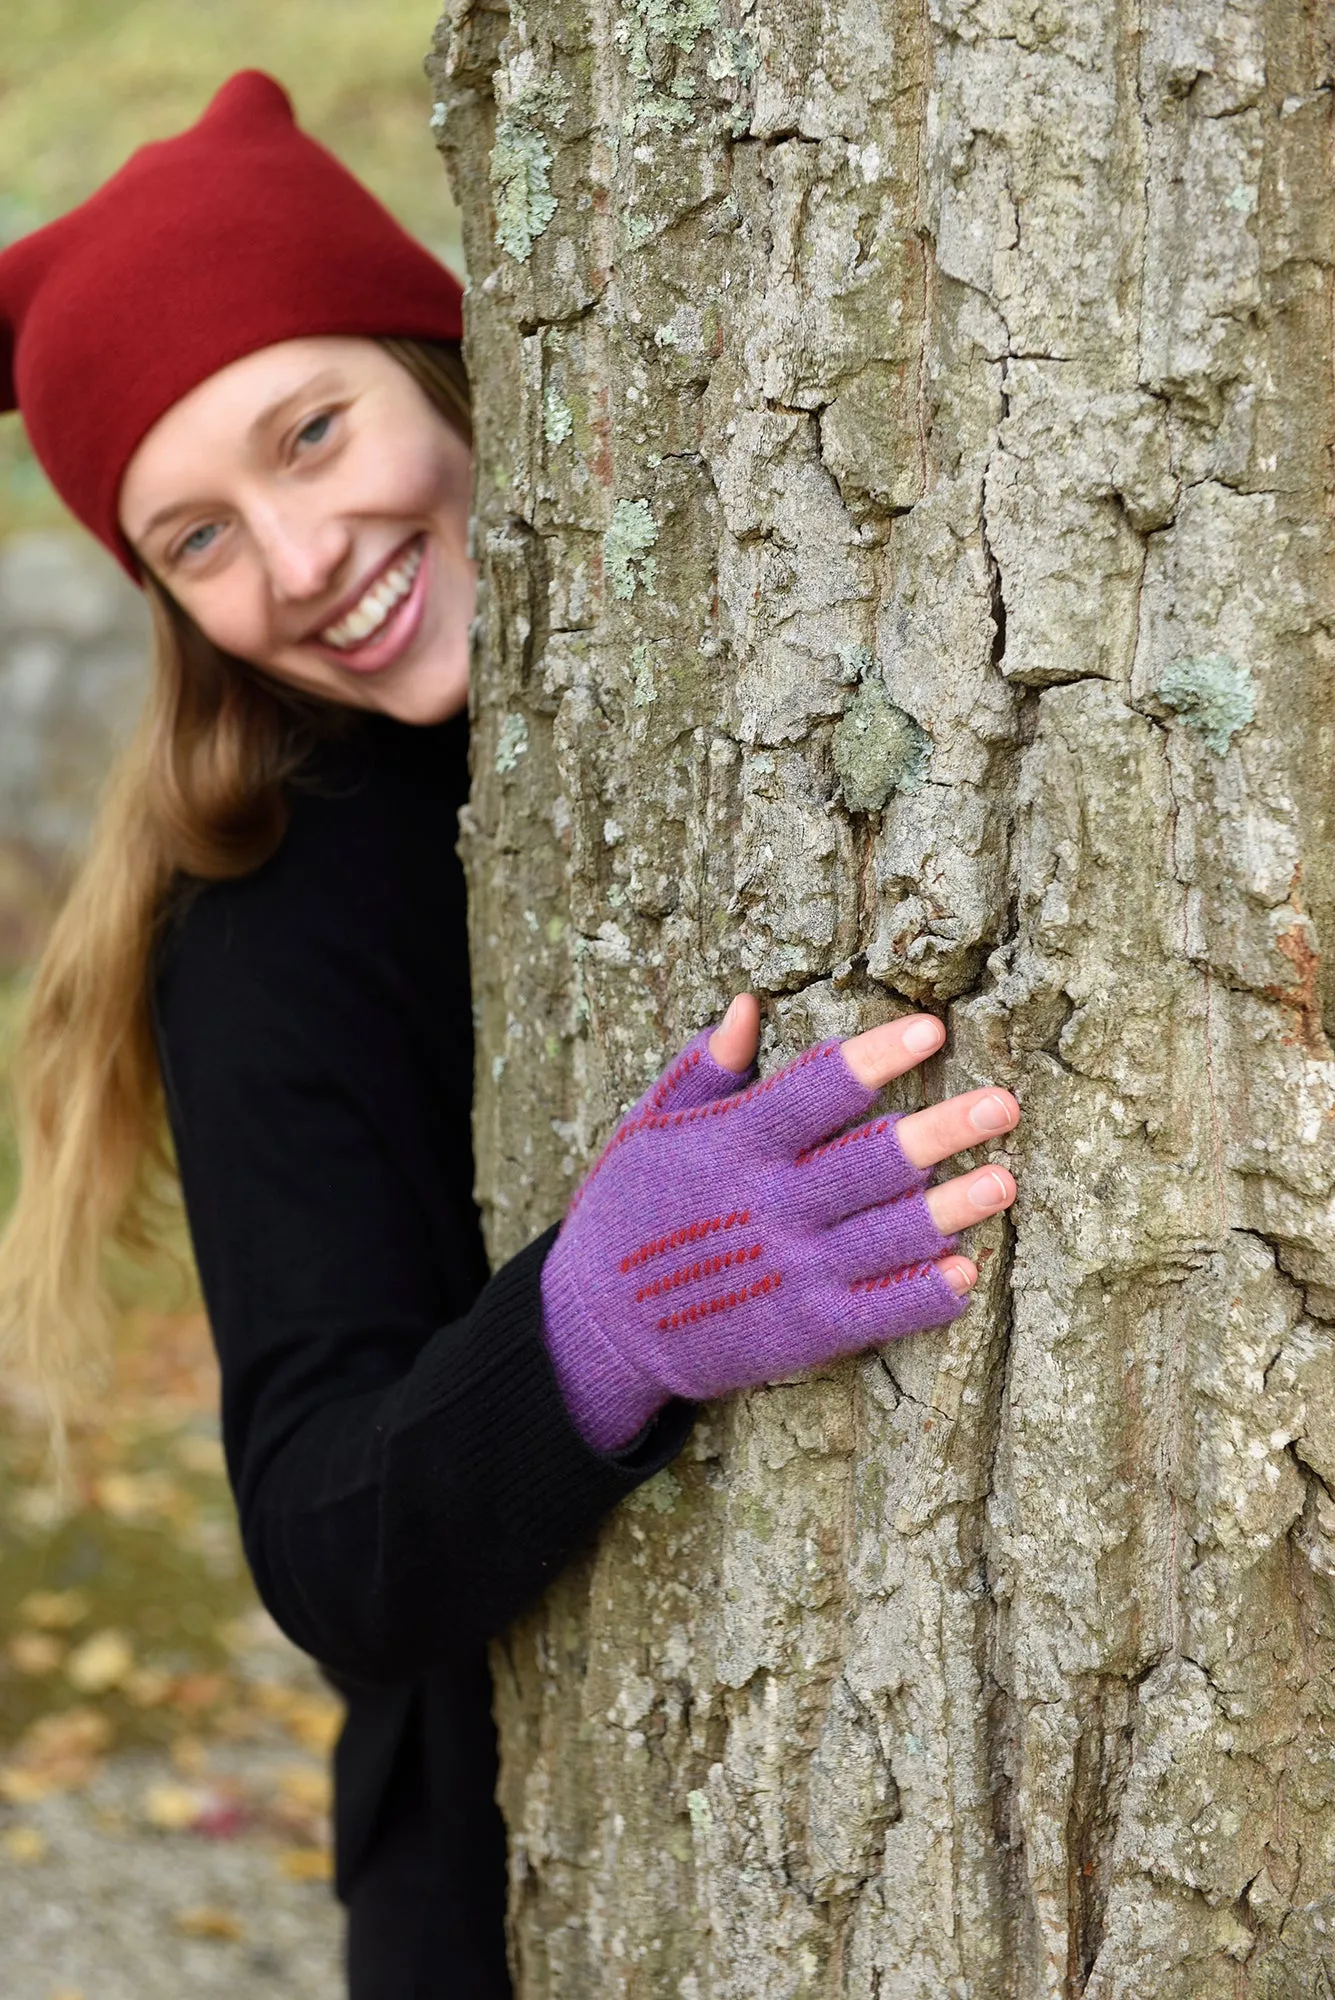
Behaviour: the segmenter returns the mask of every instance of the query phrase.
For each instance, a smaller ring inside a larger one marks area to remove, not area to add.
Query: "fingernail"
[[[950,1289],[958,1296],[962,1296],[970,1290],[970,1284],[966,1273],[960,1266],[951,1266],[942,1273]]]
[[[974,1129],[984,1132],[998,1132],[1008,1129],[1012,1121],[1010,1105],[1000,1096],[993,1095],[980,1100],[970,1111],[970,1122]]]
[[[721,1030],[729,1027],[733,1021],[737,1011],[738,1003],[738,998],[734,997],[727,1009],[720,1025]]]
[[[969,1185],[968,1196],[970,1204],[980,1209],[993,1209],[1007,1200],[1008,1190],[1000,1175],[994,1172],[987,1172]]]
[[[925,1054],[936,1048],[944,1037],[940,1022],[931,1019],[919,1018],[906,1027],[902,1036],[903,1045],[910,1053]]]

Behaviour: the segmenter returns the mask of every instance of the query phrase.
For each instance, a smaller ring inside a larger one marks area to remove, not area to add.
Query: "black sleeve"
[[[539,1595],[606,1512],[680,1451],[696,1406],[675,1400],[622,1453],[603,1455],[584,1442],[565,1406],[542,1339],[539,1276],[551,1230],[484,1283],[470,1198],[466,1106],[453,1149],[432,1074],[431,1023],[414,1017],[412,999],[355,942],[345,954],[298,910],[285,914],[263,884],[217,885],[194,902],[162,957],[155,988],[155,1031],[191,1233],[222,1373],[224,1443],[246,1551],[262,1599],[288,1636],[336,1673],[371,1684],[403,1681],[485,1642]],[[357,910],[342,913],[356,939]]]

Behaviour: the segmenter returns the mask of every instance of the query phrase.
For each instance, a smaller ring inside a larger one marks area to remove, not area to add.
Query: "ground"
[[[116,1383],[97,1418],[75,1436],[69,1491],[53,1483],[41,1434],[11,1401],[0,1429],[0,1914],[7,2000],[162,2000],[239,1991],[303,2000],[337,1992],[341,1925],[329,1886],[329,1755],[340,1707],[311,1664],[285,1641],[254,1598],[242,1564],[217,1438],[215,1373],[206,1327],[196,1307],[172,1311],[141,1306],[127,1311],[119,1333]]]

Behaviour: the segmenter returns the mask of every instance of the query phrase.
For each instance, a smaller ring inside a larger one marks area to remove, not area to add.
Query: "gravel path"
[[[199,2000],[244,1993],[258,2000],[330,2000],[341,1992],[341,1915],[326,1882],[285,1879],[281,1851],[272,1834],[246,1831],[226,1840],[155,1828],[145,1822],[144,1800],[184,1789],[172,1760],[161,1753],[127,1752],[109,1759],[85,1791],[48,1797],[22,1809],[0,1809],[0,1983],[6,2000]],[[291,1749],[249,1747],[242,1757],[211,1756],[209,1772],[240,1776],[250,1790],[293,1764]]]

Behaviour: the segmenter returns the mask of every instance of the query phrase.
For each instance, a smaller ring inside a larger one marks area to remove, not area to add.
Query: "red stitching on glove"
[[[879,1277],[855,1280],[850,1283],[849,1289],[854,1292],[865,1292],[883,1289],[900,1283],[905,1279],[920,1276],[932,1267],[930,1262],[912,1264]]]
[[[889,1117],[869,1126],[865,1126],[805,1149],[796,1155],[796,1164],[804,1165],[846,1146],[850,1141],[868,1139],[882,1135],[891,1123]]]
[[[704,1318],[736,1307],[751,1299],[779,1288],[782,1282],[781,1273],[774,1272],[757,1281],[747,1288],[720,1296],[702,1304],[695,1304],[663,1317],[658,1323],[660,1330],[671,1330],[686,1324],[693,1324]]]
[[[644,1243],[620,1261],[620,1270],[624,1274],[656,1257],[722,1230],[745,1226],[750,1221],[750,1208],[731,1212],[726,1216],[716,1216],[700,1220],[679,1228],[664,1236]]]
[[[652,1100],[652,1109],[659,1110],[673,1089],[699,1064],[701,1052],[697,1049],[688,1053],[661,1079],[654,1092]]]
[[[756,1243],[751,1246],[697,1262],[660,1277],[639,1289],[634,1296],[637,1303],[675,1289],[704,1276],[712,1276],[727,1268],[754,1260],[762,1254],[763,1244]]]

